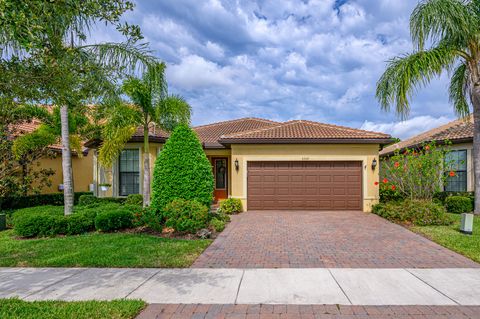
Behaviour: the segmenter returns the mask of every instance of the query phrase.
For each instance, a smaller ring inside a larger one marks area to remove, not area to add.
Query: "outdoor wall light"
[[[240,170],[239,169],[239,163],[238,158],[237,160],[236,158],[234,163],[236,171]]]
[[[377,165],[377,160],[374,158],[371,165],[373,171],[374,169],[375,171],[375,169]]]

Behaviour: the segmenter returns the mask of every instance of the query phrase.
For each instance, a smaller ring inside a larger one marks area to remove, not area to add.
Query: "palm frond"
[[[467,96],[471,96],[469,95],[470,89],[469,72],[467,67],[465,63],[461,63],[454,71],[451,77],[449,88],[449,101],[453,104],[455,112],[459,117],[463,117],[469,114],[470,110],[469,105],[467,101]]]
[[[468,5],[469,1],[455,0],[422,0],[415,8],[410,17],[410,31],[413,43],[419,50],[423,50],[427,41],[430,40],[435,44],[442,40],[447,40],[451,43],[455,43],[460,47],[466,47],[469,40],[476,34],[479,27],[478,20],[475,11]]]
[[[395,105],[395,111],[402,119],[406,118],[409,114],[410,109],[409,100],[416,89],[424,86],[428,84],[432,78],[441,74],[443,70],[449,70],[455,62],[457,56],[455,50],[449,47],[439,46],[430,50],[418,52],[401,57],[395,58],[389,61],[387,68],[377,83],[376,96],[384,110],[389,111],[392,104]]]
[[[175,95],[170,95],[158,103],[156,109],[156,117],[155,122],[163,129],[167,131],[172,131],[177,125],[182,124],[190,124],[191,111],[191,107],[181,96]]]
[[[99,150],[99,162],[105,167],[111,166],[114,160],[118,156],[125,145],[131,138],[140,123],[141,125],[142,115],[138,109],[131,107],[119,101],[117,104],[109,107],[105,118],[106,122],[103,127],[101,135],[102,135],[103,142]]]
[[[124,71],[129,74],[134,74],[137,72],[145,72],[152,66],[158,63],[158,59],[152,55],[150,50],[147,49],[147,45],[145,44],[136,45],[129,42],[125,42],[123,43],[106,43],[86,45],[77,48],[81,50],[85,50],[95,56],[100,64],[108,66],[114,66],[118,68],[123,68]]]

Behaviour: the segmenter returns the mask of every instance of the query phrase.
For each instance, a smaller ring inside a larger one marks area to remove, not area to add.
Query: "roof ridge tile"
[[[271,120],[254,117],[245,117],[243,118],[226,120],[212,123],[196,126],[192,127],[193,129],[197,129],[214,126],[242,121],[249,120],[253,120],[261,122],[270,123],[274,124],[280,122],[273,121]]]

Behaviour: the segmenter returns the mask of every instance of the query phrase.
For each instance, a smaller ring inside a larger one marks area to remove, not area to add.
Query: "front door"
[[[228,198],[228,180],[227,182],[228,174],[228,158],[212,158],[214,174],[215,184],[214,193],[215,201]]]

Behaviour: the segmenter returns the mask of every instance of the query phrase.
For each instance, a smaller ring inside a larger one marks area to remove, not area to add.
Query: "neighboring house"
[[[90,152],[89,149],[84,147],[82,156],[78,156],[74,151],[72,155],[72,164],[74,188],[74,192],[85,192],[90,191],[90,186],[93,181],[93,152]],[[41,193],[57,193],[63,191],[63,180],[62,165],[61,144],[49,145],[50,153],[46,156],[37,160],[39,168],[46,169],[51,169],[55,172],[54,175],[50,176],[51,186],[47,186],[42,189]],[[20,134],[32,133],[41,123],[40,121],[36,120],[16,125],[16,131]],[[29,168],[34,170],[37,166],[34,162],[34,166]]]
[[[396,150],[401,151],[407,148],[419,148],[425,143],[434,142],[439,145],[443,145],[447,142],[452,144],[448,148],[452,151],[447,154],[446,162],[451,163],[451,167],[445,169],[455,171],[455,176],[453,177],[446,175],[447,180],[444,186],[444,191],[454,191],[458,192],[469,191],[474,191],[473,151],[473,134],[474,130],[473,119],[472,115],[463,119],[459,119],[389,146],[385,148],[380,152],[380,156],[386,158],[394,154]]]
[[[212,164],[215,180],[214,196],[216,200],[232,197],[241,199],[246,210],[284,210],[289,209],[304,210],[357,210],[370,211],[372,205],[378,201],[378,188],[374,184],[378,179],[378,159],[380,146],[391,142],[390,135],[339,126],[299,120],[282,123],[256,118],[245,118],[194,127],[204,147],[205,153]],[[142,192],[142,145],[143,131],[139,129],[111,168],[102,168],[97,162],[96,150],[94,156],[94,182],[96,186],[95,193],[100,196],[125,196],[129,194]],[[151,146],[149,153],[153,163],[169,135],[153,126],[150,131]],[[93,148],[98,147],[100,141],[91,141],[85,145]],[[112,184],[107,191],[101,191],[100,184]]]

